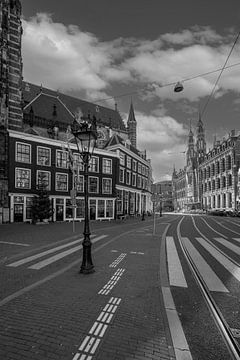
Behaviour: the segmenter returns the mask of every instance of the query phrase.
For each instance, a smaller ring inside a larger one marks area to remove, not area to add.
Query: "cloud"
[[[169,176],[172,172],[174,162],[181,166],[184,166],[184,154],[186,139],[188,132],[181,123],[177,122],[173,117],[162,115],[158,116],[154,114],[150,115],[136,111],[135,114],[138,123],[137,132],[137,141],[140,149],[147,149],[147,155],[151,160],[152,166],[154,170],[153,175],[158,181],[159,171],[161,167],[161,177],[165,177],[166,173]]]
[[[127,38],[119,38],[109,42],[100,41],[96,35],[82,31],[78,26],[72,25],[67,26],[53,21],[49,14],[38,14],[28,20],[23,20],[23,46],[24,76],[26,80],[53,88],[61,88],[67,90],[80,90],[89,94],[97,92],[103,95],[107,93],[112,95],[113,87],[119,85],[134,85],[143,90],[142,97],[150,101],[156,98],[178,100],[185,98],[191,101],[195,101],[210,94],[217,77],[218,73],[185,81],[190,78],[222,67],[230,50],[233,40],[231,32],[227,33],[225,39],[209,27],[200,27],[196,26],[190,29],[185,29],[178,33],[171,33],[163,34],[154,40]],[[221,96],[227,91],[239,92],[240,69],[236,67],[224,71],[214,96]],[[176,95],[173,91],[174,84],[178,81],[183,81],[184,91]],[[237,51],[238,44],[231,56],[231,63],[238,62]]]

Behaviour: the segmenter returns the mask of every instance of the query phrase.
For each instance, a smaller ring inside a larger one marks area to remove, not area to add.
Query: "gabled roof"
[[[108,141],[105,146],[105,148],[117,145],[119,145],[119,144],[125,147],[125,145],[126,141],[120,136],[117,134],[113,134],[113,135]],[[137,155],[138,156],[143,157],[141,156],[142,152],[137,149],[129,143],[128,147],[130,151]]]
[[[99,123],[113,129],[119,129],[123,131],[127,131],[125,125],[118,111],[85,101],[71,96],[60,93],[56,91],[41,87],[31,83],[23,82],[23,91],[22,89],[24,104],[24,112],[30,112],[30,104],[33,108],[35,116],[37,116],[48,119],[52,119],[53,104],[56,104],[57,117],[68,124],[72,121],[71,115],[81,111],[85,117],[89,112],[91,116],[95,116],[97,120],[97,123]]]

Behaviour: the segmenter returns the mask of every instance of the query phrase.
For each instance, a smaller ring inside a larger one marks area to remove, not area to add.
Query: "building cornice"
[[[60,147],[67,146],[67,142],[61,140],[57,140],[43,137],[39,136],[34,136],[34,135],[16,131],[12,130],[8,130],[9,135],[11,138],[22,139],[20,140],[30,141],[43,144],[46,145],[51,145],[56,147]],[[118,154],[111,151],[95,148],[94,150],[94,154],[98,155],[109,156],[117,158],[119,158]],[[77,147],[74,143],[69,143],[69,146],[71,150],[77,151]]]

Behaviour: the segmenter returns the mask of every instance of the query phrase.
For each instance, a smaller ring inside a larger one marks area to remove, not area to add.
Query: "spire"
[[[133,105],[131,100],[130,108],[127,123],[128,137],[131,142],[131,143],[136,149],[137,143],[137,138],[136,140],[137,134],[137,122],[135,116]]]
[[[132,101],[131,101],[129,113],[128,119],[128,123],[131,122],[136,122],[135,115],[133,107]]]

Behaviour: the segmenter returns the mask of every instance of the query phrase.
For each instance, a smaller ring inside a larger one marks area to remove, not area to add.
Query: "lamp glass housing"
[[[94,150],[95,144],[96,144],[97,136],[96,132],[92,127],[92,125],[87,122],[83,122],[81,123],[75,122],[73,128],[72,127],[72,132],[75,138],[80,154],[88,154],[91,156]]]

